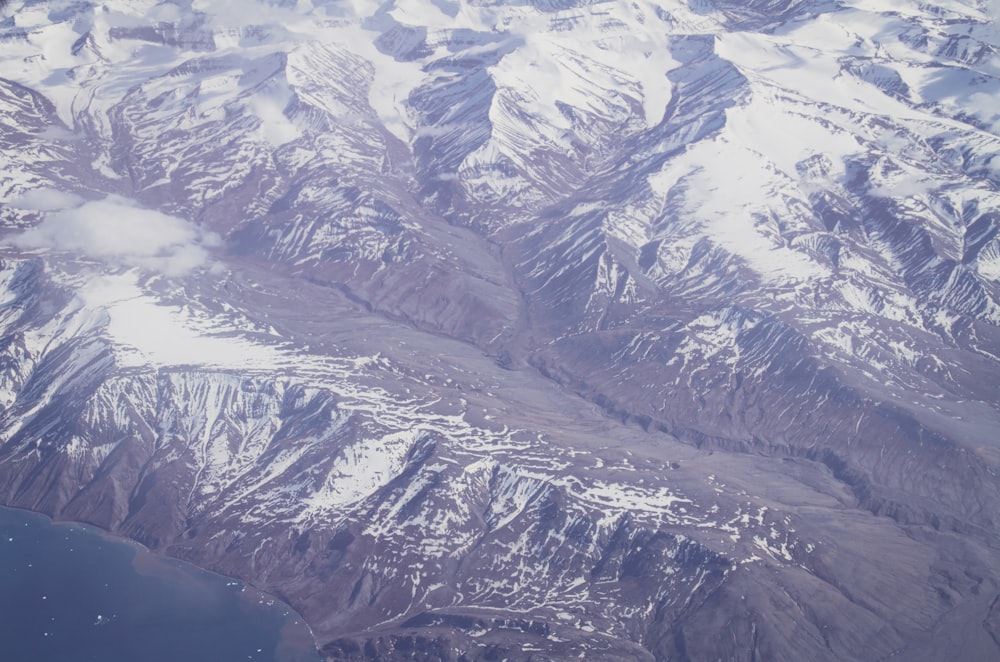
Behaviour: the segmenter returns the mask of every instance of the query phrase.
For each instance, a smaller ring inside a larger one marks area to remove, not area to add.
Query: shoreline
[[[239,586],[241,609],[252,609],[256,606],[280,610],[285,620],[277,629],[278,637],[275,643],[276,653],[288,644],[305,643],[305,634],[318,661],[323,659],[312,627],[301,614],[284,599],[258,587],[242,578],[224,574],[150,548],[139,541],[115,533],[92,523],[70,519],[59,519],[45,512],[7,504],[0,501],[0,512],[6,511],[28,517],[38,518],[48,525],[80,530],[85,534],[94,536],[111,544],[127,546],[134,552],[129,564],[135,573],[146,576],[156,575],[167,578],[172,582],[177,581],[176,577],[169,577],[170,571],[184,573],[192,580],[207,581],[228,587]],[[288,630],[303,626],[305,632],[301,634]]]

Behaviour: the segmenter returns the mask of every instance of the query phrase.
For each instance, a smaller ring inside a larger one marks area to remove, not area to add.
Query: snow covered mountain
[[[0,502],[100,526],[278,594],[303,613],[328,659],[873,660],[997,659],[1000,634],[1000,6],[977,0],[634,1],[536,0],[139,1],[11,0],[0,10]]]

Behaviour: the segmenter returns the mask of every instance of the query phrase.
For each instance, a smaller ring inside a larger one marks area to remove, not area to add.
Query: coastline
[[[218,602],[220,590],[230,596],[243,618],[259,620],[266,617],[275,621],[274,662],[303,660],[303,656],[318,660],[322,659],[311,627],[297,610],[282,598],[259,588],[241,578],[229,576],[149,548],[140,542],[89,523],[70,519],[58,519],[45,512],[0,503],[0,515],[7,513],[14,519],[35,520],[39,527],[50,526],[74,532],[101,542],[128,550],[128,570],[137,576],[158,581],[191,594],[197,594],[207,603]],[[125,568],[119,568],[119,572],[126,572]],[[281,623],[276,619],[280,612]],[[305,650],[307,640],[309,649]]]

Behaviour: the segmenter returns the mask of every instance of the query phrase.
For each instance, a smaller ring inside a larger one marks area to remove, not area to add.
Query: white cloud
[[[31,190],[10,201],[8,205],[13,208],[25,210],[51,211],[80,206],[85,201],[77,195],[55,189],[43,187]]]
[[[289,103],[291,96],[291,91],[286,88],[273,95],[259,94],[253,97],[251,101],[251,108],[261,121],[260,131],[262,138],[274,147],[279,147],[300,137],[301,133],[298,129],[286,116],[283,109]]]
[[[134,202],[117,196],[111,196],[103,200],[86,202],[75,207],[40,210],[49,212],[40,224],[12,238],[11,244],[24,249],[51,249],[120,265],[158,271],[169,276],[181,275],[199,267],[211,266],[211,260],[207,249],[220,243],[219,237],[181,218],[137,206]],[[39,202],[51,202],[56,199],[52,195],[40,197]]]

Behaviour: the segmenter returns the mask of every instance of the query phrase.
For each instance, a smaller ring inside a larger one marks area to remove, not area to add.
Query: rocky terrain
[[[1000,77],[1000,27],[997,3],[963,0],[927,5],[906,0],[589,2],[584,0],[279,2],[9,0],[0,13],[0,503],[90,523],[279,595],[303,614],[330,660],[993,660],[1000,654]]]

